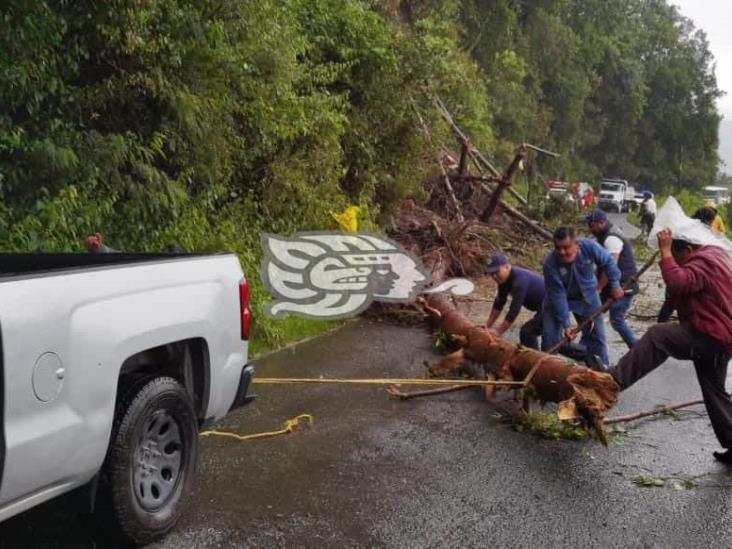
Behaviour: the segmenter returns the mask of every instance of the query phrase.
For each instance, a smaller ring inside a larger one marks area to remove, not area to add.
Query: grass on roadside
[[[276,322],[279,336],[276,343],[267,342],[263,339],[258,339],[256,335],[256,331],[253,332],[249,347],[249,353],[250,359],[252,359],[282,348],[289,344],[322,334],[342,325],[346,321],[322,320],[317,320],[304,318],[293,316],[289,316],[280,320],[270,320],[270,322]]]

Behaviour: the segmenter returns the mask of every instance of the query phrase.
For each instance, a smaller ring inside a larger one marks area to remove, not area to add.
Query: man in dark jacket
[[[677,310],[680,322],[659,324],[650,328],[636,344],[610,371],[622,389],[627,388],[660,365],[670,356],[679,359],[693,361],[709,417],[716,435],[725,452],[714,452],[715,458],[732,466],[732,402],[725,388],[727,365],[732,352],[732,263],[724,250],[718,247],[693,245],[678,235],[674,240],[670,229],[658,232],[658,242],[662,258],[660,264],[671,306]]]
[[[605,212],[601,210],[593,210],[585,218],[590,230],[597,240],[616,261],[621,273],[620,282],[622,286],[633,279],[637,272],[636,263],[631,243],[621,230],[615,226],[609,221]],[[621,337],[627,346],[631,349],[637,340],[635,333],[627,321],[627,313],[631,305],[633,297],[639,290],[638,283],[633,283],[625,292],[623,297],[614,301],[609,310],[610,322],[612,327]],[[598,288],[600,292],[601,301],[605,301],[610,297],[607,277],[604,272],[598,270]]]
[[[500,337],[509,329],[517,317],[522,307],[534,312],[534,317],[522,326],[520,332],[520,341],[523,346],[539,349],[538,338],[542,332],[542,308],[544,297],[544,280],[540,275],[528,270],[512,266],[507,257],[503,255],[497,254],[491,257],[485,269],[498,285],[498,292],[485,327],[492,328],[506,303],[509,293],[512,297],[510,308],[503,321],[496,331]]]

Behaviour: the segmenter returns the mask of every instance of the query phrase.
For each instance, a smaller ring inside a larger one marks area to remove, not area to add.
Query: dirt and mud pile
[[[410,199],[403,200],[391,219],[387,230],[388,236],[402,245],[414,256],[420,258],[431,278],[430,288],[451,277],[478,278],[483,275],[483,266],[487,257],[494,253],[504,253],[511,256],[512,260],[519,265],[530,266],[548,249],[545,241],[522,222],[506,214],[505,209],[501,205],[487,223],[480,221],[479,217],[490,197],[490,189],[484,184],[463,179],[455,172],[450,172],[450,189],[446,184],[444,176],[437,175],[425,181],[424,186],[429,198],[423,206]],[[426,318],[419,306],[374,302],[366,314],[372,318],[378,318],[401,324],[421,322]]]

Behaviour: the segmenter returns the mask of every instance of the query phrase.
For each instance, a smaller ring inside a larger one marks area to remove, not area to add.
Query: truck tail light
[[[244,279],[242,279],[239,284],[239,295],[241,324],[241,336],[242,340],[248,340],[250,332],[252,317],[250,306],[250,287],[248,281]]]

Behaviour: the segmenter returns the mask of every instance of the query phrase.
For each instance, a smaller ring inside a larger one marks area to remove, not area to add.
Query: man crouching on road
[[[725,452],[714,452],[714,458],[732,466],[732,402],[725,388],[727,368],[732,351],[732,263],[724,250],[714,246],[697,246],[683,240],[681,236],[673,238],[670,228],[659,232],[657,236],[662,259],[660,264],[668,295],[678,312],[680,322],[653,325],[628,353],[610,371],[622,389],[626,389],[664,362],[669,356],[679,359],[693,361],[707,411],[715,433]]]
[[[503,255],[497,254],[492,256],[486,266],[485,270],[496,282],[498,286],[498,292],[489,317],[486,323],[487,328],[492,329],[507,301],[508,294],[512,296],[510,308],[503,321],[496,331],[500,337],[511,327],[523,306],[535,313],[534,317],[523,325],[520,330],[520,341],[522,345],[539,350],[538,338],[542,332],[542,308],[544,297],[544,280],[540,275],[528,270],[512,266],[507,257]]]

